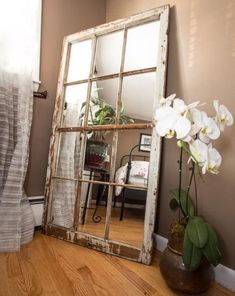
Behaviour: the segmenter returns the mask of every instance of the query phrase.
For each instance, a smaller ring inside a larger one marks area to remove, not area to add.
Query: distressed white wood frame
[[[45,202],[43,220],[44,232],[48,235],[110,254],[120,256],[135,261],[150,264],[151,262],[153,246],[153,235],[156,216],[157,198],[159,186],[159,176],[161,152],[161,141],[154,131],[152,134],[152,142],[150,156],[149,176],[146,205],[144,227],[144,238],[142,247],[140,248],[122,242],[114,241],[109,239],[109,227],[112,203],[112,186],[117,185],[114,181],[116,154],[118,135],[118,130],[125,130],[154,128],[154,122],[141,124],[131,124],[119,125],[119,112],[117,112],[116,121],[114,125],[97,126],[88,126],[88,111],[92,82],[95,81],[117,77],[119,80],[118,98],[116,104],[116,110],[119,110],[121,99],[122,82],[124,76],[135,75],[142,73],[156,72],[156,92],[153,109],[155,110],[158,102],[162,96],[164,96],[165,88],[167,57],[168,35],[169,5],[158,8],[155,8],[135,15],[129,18],[115,21],[65,37],[63,43],[63,49],[56,98],[52,129],[52,135],[50,145],[47,174],[45,190]],[[156,67],[125,72],[123,71],[124,67],[125,51],[128,28],[155,20],[159,20],[160,22],[158,58]],[[104,184],[109,185],[105,232],[104,238],[78,231],[79,211],[80,202],[79,197],[79,192],[82,182]],[[103,182],[91,180],[83,180],[82,175],[86,144],[86,133],[91,130],[113,130],[113,146],[111,160],[110,178],[109,182]],[[53,179],[70,180],[78,183],[78,192],[75,205],[74,226],[70,229],[55,225],[51,222],[52,196],[52,188],[51,184]],[[121,65],[119,73],[93,78],[97,37],[119,30],[124,30]],[[60,134],[64,132],[78,132],[82,132],[84,136],[82,141],[80,167],[77,178],[55,176]],[[87,99],[85,117],[83,126],[75,127],[62,127],[62,118],[66,85],[67,86],[81,83],[88,82]],[[90,74],[88,79],[70,82],[67,82],[68,66],[70,56],[71,44],[89,39],[92,39],[92,57],[90,69]],[[147,189],[146,187],[136,186],[125,184],[121,186]]]

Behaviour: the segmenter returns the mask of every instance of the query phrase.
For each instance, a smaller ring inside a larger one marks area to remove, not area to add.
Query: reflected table
[[[96,215],[100,202],[104,199],[106,190],[107,190],[108,186],[109,185],[103,184],[98,184],[98,189],[96,197],[96,206],[94,212],[92,216],[92,219],[94,223],[98,223],[100,222],[102,218],[101,217]],[[89,177],[89,181],[93,179],[94,175],[98,176],[100,182],[108,182],[109,180],[109,174],[107,169],[95,167],[96,166],[86,166],[85,169],[90,171]],[[88,182],[88,185],[86,195],[85,202],[82,214],[81,224],[84,225],[85,221],[89,196],[91,184],[91,182]]]

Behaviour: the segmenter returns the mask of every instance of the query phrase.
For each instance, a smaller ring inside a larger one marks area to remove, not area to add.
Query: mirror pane
[[[118,73],[120,69],[122,51],[123,41],[123,29],[122,31],[118,31],[113,33],[101,36],[97,38],[96,54],[95,65],[95,76],[101,76],[111,74]]]
[[[107,185],[82,182],[81,196],[80,203],[79,223],[78,230],[79,231],[91,234],[102,237],[104,236],[107,201],[108,186]],[[83,172],[83,180],[100,181],[107,181],[108,175],[105,171],[97,170],[93,170],[90,168],[86,168]]]
[[[82,175],[82,179],[87,181],[91,181],[90,183],[86,182],[82,182],[83,186],[83,189],[81,197],[79,226],[78,230],[89,233],[99,236],[104,236],[106,215],[107,202],[108,190],[108,185],[100,183],[98,182],[109,182],[110,174],[110,158],[112,153],[112,149],[111,151],[113,136],[113,131],[106,134],[104,139],[97,141],[93,139],[87,139],[86,148],[85,160],[83,173]]]
[[[155,92],[156,94],[156,72],[151,72],[153,73],[148,73],[129,76],[123,78],[122,94],[123,110],[123,115],[128,116],[133,120],[128,123],[152,122],[153,114],[153,104],[156,97]]]
[[[73,181],[65,180],[54,179],[53,178],[51,187],[52,197],[51,219],[50,219],[53,224],[61,226],[68,228],[70,228],[73,226],[74,214],[74,208],[77,191],[77,182]]]
[[[112,154],[112,150],[113,132],[109,131],[107,131],[104,137],[97,140],[94,138],[87,139],[86,146],[85,159],[84,168],[85,170],[90,168],[94,170],[98,170],[107,172],[109,175],[110,169],[110,159]]]
[[[141,25],[128,29],[126,48],[125,58],[124,71],[129,71],[144,68],[152,67],[156,67],[157,63],[158,50],[159,38],[159,21],[156,21]]]
[[[85,109],[84,106],[85,103],[87,98],[87,89],[88,85],[89,84],[86,83],[82,84],[75,85],[69,86],[67,86],[65,91],[64,108],[62,122],[62,127],[70,127],[81,126],[83,122],[83,117]]]
[[[82,134],[79,132],[62,132],[60,135],[59,147],[57,161],[56,170],[55,175],[59,177],[76,178],[78,178],[78,172],[80,161],[81,154]]]
[[[75,43],[71,45],[71,49],[69,63],[68,71],[67,82],[78,81],[76,80],[87,79],[89,76],[91,63],[92,49],[92,40],[91,39],[84,41]]]
[[[119,183],[121,185],[129,184],[129,187],[115,186],[113,193],[112,213],[111,216],[109,238],[113,240],[125,242],[136,246],[141,247],[143,243],[144,229],[144,220],[147,191],[148,181],[149,155],[150,155],[148,151],[142,151],[143,147],[139,144],[143,134],[143,132],[151,138],[151,130],[134,130],[130,131],[120,131],[118,134],[118,142],[116,158],[115,183]]]
[[[115,123],[116,109],[116,101],[118,94],[118,78],[102,80],[92,83],[92,90],[90,103],[89,107],[89,111],[88,124],[91,125],[109,125]],[[97,132],[92,135],[95,140],[102,140],[106,136],[106,132]]]

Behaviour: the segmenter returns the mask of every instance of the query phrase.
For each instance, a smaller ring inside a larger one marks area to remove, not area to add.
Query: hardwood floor
[[[131,209],[125,208],[125,215],[122,221],[119,220],[120,216],[120,208],[112,208],[109,238],[113,240],[124,242],[141,248],[143,243],[144,233],[144,211],[139,209]],[[79,231],[91,234],[102,237],[104,237],[105,225],[106,211],[105,207],[100,206],[97,211],[97,215],[101,216],[102,218],[100,223],[94,223],[92,219],[92,214],[93,216],[94,209],[87,209],[86,219],[84,225],[79,225]]]
[[[36,233],[34,240],[29,244],[23,247],[19,253],[0,253],[0,296],[9,296],[28,295],[32,296],[43,295],[59,295],[64,296],[77,295],[94,296],[98,295],[107,296],[123,296],[127,295],[132,296],[148,295],[159,296],[163,296],[184,295],[168,289],[159,272],[158,263],[159,257],[157,253],[154,257],[154,261],[151,266],[147,266],[108,255],[92,250],[75,245]],[[214,284],[208,292],[200,295],[209,296],[222,296],[235,295],[217,284]]]

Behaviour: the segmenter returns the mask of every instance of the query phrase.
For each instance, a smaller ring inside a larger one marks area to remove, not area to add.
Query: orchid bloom
[[[218,126],[214,120],[212,118],[208,117],[206,113],[202,111],[201,112],[201,123],[199,123],[197,124],[202,126],[201,127],[199,133],[199,139],[205,143],[209,144],[210,140],[215,140],[219,138],[220,134],[220,130]]]
[[[176,135],[176,139],[187,139],[191,129],[191,123],[187,116],[188,113],[191,108],[195,108],[200,102],[196,102],[188,105],[185,105],[184,101],[178,98],[174,99],[176,95],[172,95],[162,101],[161,107],[158,108],[156,112],[155,118],[157,122],[156,126],[156,130],[159,135],[163,137],[170,138],[174,137]],[[172,99],[173,101],[173,106],[170,106]]]
[[[159,104],[160,102],[160,106],[170,106],[173,100],[175,99],[176,95],[177,94],[173,94],[171,95],[166,98],[163,97],[161,98]]]
[[[194,108],[192,108],[188,113],[188,117],[191,123],[191,129],[189,133],[186,137],[182,139],[184,142],[188,142],[188,143],[193,141],[196,134],[200,131],[201,127],[201,113],[198,109]]]
[[[192,103],[188,105],[186,105],[182,99],[180,99],[176,98],[173,103],[173,108],[175,108],[179,114],[180,113],[182,115],[186,115],[188,111],[196,107],[200,104],[200,101],[197,101]]]
[[[222,161],[221,155],[219,153],[215,148],[213,148],[211,143],[208,145],[204,143],[198,139],[196,139],[196,140],[189,144],[190,151],[192,155],[191,159],[195,162],[201,167],[202,167],[202,173],[205,174],[207,170],[208,171],[214,174],[217,174]]]
[[[171,138],[175,136],[176,133],[176,139],[181,139],[187,136],[187,135],[190,131],[191,127],[191,123],[190,122],[186,117],[181,115],[177,110],[170,106],[165,105],[157,109],[155,116],[156,122],[157,120],[156,129],[157,133],[162,137]]]
[[[231,126],[233,123],[233,117],[232,115],[227,108],[223,105],[219,105],[219,101],[214,99],[213,104],[216,111],[216,115],[215,119],[218,125],[220,130],[223,131],[225,126]]]

